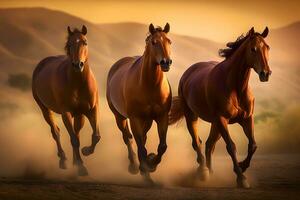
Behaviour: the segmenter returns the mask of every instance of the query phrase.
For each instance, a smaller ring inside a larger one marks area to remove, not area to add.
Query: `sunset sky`
[[[195,1],[190,0],[180,1],[173,0],[131,1],[125,0],[109,1],[77,0],[73,1],[51,0],[29,0],[25,1],[7,0],[0,0],[0,7],[44,7],[67,12],[95,23],[112,23],[128,21],[148,24],[152,22],[157,25],[163,25],[168,21],[171,25],[171,31],[176,33],[207,38],[217,41],[229,40],[245,32],[253,25],[259,32],[267,25],[271,28],[277,28],[300,20],[300,1],[284,1],[280,0],[268,1],[259,1],[255,0],[249,1],[203,1],[199,0]]]

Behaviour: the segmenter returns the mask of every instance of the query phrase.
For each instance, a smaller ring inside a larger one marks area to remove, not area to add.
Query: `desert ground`
[[[183,172],[174,179],[172,185],[167,185],[157,182],[156,186],[150,187],[143,184],[143,181],[138,180],[128,183],[120,183],[96,181],[91,177],[83,178],[75,178],[68,180],[63,180],[47,179],[26,175],[22,177],[11,178],[1,177],[0,182],[0,199],[28,199],[32,200],[39,199],[131,199],[193,199],[260,199],[264,200],[289,199],[300,199],[300,160],[298,155],[274,155],[270,156],[256,156],[251,167],[246,173],[251,184],[251,189],[239,189],[234,186],[234,177],[228,178],[222,178],[221,171],[216,171],[213,176],[218,176],[209,180],[205,183],[195,180],[193,172]],[[223,157],[218,157],[215,162],[222,162],[229,159]]]

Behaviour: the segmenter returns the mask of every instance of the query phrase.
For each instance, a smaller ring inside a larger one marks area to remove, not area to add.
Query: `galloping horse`
[[[168,126],[168,115],[171,105],[171,88],[164,72],[169,71],[172,61],[170,58],[170,46],[171,42],[167,35],[170,29],[168,22],[163,29],[159,27],[155,28],[151,23],[149,27],[149,35],[146,40],[146,46],[144,54],[140,57],[125,57],[116,62],[111,68],[108,75],[107,84],[107,100],[110,108],[115,116],[116,122],[118,127],[122,133],[124,142],[127,146],[128,150],[128,156],[130,163],[128,169],[130,173],[134,174],[138,173],[138,168],[147,181],[151,183],[150,172],[154,172],[167,148],[166,137]],[[151,153],[147,157],[147,152],[145,145],[148,131],[151,127],[153,120],[157,123],[158,132],[160,141],[158,148],[158,154]],[[140,164],[139,169],[135,153],[132,147],[132,136],[129,130],[127,118],[129,120],[131,129],[138,148],[138,156]]]
[[[81,31],[75,28],[72,32],[68,26],[68,38],[65,47],[67,55],[53,56],[45,58],[38,64],[33,73],[32,82],[32,90],[33,96],[40,108],[46,121],[50,126],[52,135],[57,145],[59,161],[59,167],[66,170],[66,157],[60,142],[60,130],[53,120],[53,112],[60,114],[70,136],[71,142],[73,149],[73,164],[78,166],[78,174],[83,176],[89,174],[84,165],[80,155],[79,146],[80,148],[79,133],[84,124],[84,115],[88,118],[93,130],[91,146],[82,148],[83,155],[88,155],[93,153],[96,145],[100,139],[99,127],[98,123],[99,117],[98,89],[96,81],[88,63],[88,48],[86,35],[88,30],[84,25]]]
[[[241,36],[234,42],[226,44],[229,48],[220,50],[220,56],[226,57],[224,61],[219,63],[215,62],[200,62],[193,65],[185,71],[180,81],[178,91],[178,97],[174,98],[169,116],[169,123],[172,124],[179,120],[181,117],[185,116],[187,127],[192,139],[192,145],[198,156],[197,160],[200,165],[198,171],[202,178],[206,177],[208,171],[205,165],[204,157],[201,151],[201,144],[202,142],[198,136],[197,129],[197,125],[198,117],[212,124],[209,136],[206,143],[206,165],[212,173],[211,158],[211,154],[213,153],[216,143],[221,136],[225,140],[227,150],[233,160],[234,170],[237,176],[237,183],[238,187],[248,188],[249,185],[243,173],[249,167],[251,159],[257,147],[254,137],[254,124],[253,120],[254,98],[248,85],[251,69],[252,67],[259,76],[261,82],[267,81],[271,72],[268,62],[268,55],[269,47],[264,39],[268,34],[268,28],[266,27],[262,34],[255,32],[253,27],[246,36]],[[238,162],[236,155],[236,147],[229,134],[228,129],[228,124],[238,123],[242,126],[243,130],[249,141],[248,150],[248,155],[244,161]]]

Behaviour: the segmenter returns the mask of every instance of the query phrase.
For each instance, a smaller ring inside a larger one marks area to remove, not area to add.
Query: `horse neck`
[[[146,51],[145,51],[143,56],[141,70],[140,81],[142,85],[147,86],[153,88],[153,86],[157,86],[160,85],[160,84],[163,79],[164,74],[161,69],[160,66],[161,65],[158,65],[153,57],[152,55],[151,57],[150,49],[146,47]]]
[[[245,45],[243,45],[227,60],[227,66],[228,72],[226,81],[230,91],[234,91],[233,90],[237,92],[238,96],[240,96],[248,89],[248,85],[251,72],[251,67],[247,65],[246,60],[244,55],[245,49]]]
[[[87,80],[90,74],[90,69],[89,64],[87,59],[86,62],[84,64],[84,68],[82,72],[76,72],[71,68],[73,67],[71,63],[69,64],[68,69],[68,79],[70,84],[74,86],[81,85],[88,82],[87,81]]]

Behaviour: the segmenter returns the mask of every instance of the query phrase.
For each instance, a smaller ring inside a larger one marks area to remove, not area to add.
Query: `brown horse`
[[[130,173],[135,174],[138,172],[138,165],[135,152],[132,147],[132,136],[129,130],[127,119],[129,119],[131,129],[138,148],[138,156],[140,164],[139,168],[141,173],[148,181],[152,183],[149,172],[155,171],[157,165],[160,163],[161,159],[167,148],[166,137],[168,126],[168,115],[171,105],[171,88],[164,72],[168,71],[172,62],[170,58],[170,47],[171,41],[167,37],[170,27],[168,22],[164,28],[155,28],[152,24],[148,27],[150,33],[146,40],[146,47],[143,56],[139,57],[125,57],[116,62],[111,68],[108,75],[107,86],[107,100],[110,108],[115,116],[116,122],[123,135],[123,139],[128,149],[128,156],[130,164],[128,169]],[[146,135],[152,124],[153,120],[157,123],[158,132],[160,141],[158,148],[158,154],[151,153],[147,157],[147,152],[145,145],[147,136]]]
[[[202,142],[198,136],[197,129],[197,125],[198,117],[212,124],[209,136],[206,143],[206,165],[212,173],[211,159],[211,155],[214,150],[216,143],[221,136],[225,140],[227,150],[232,159],[234,167],[234,171],[237,175],[237,183],[238,187],[248,188],[249,186],[243,173],[249,167],[251,159],[257,147],[254,137],[254,124],[253,120],[254,98],[248,85],[251,69],[252,67],[259,76],[260,81],[267,81],[271,72],[268,63],[268,55],[269,47],[264,39],[268,34],[267,26],[262,34],[255,32],[253,27],[244,38],[243,35],[234,42],[227,44],[228,49],[220,50],[220,55],[226,58],[224,61],[219,63],[215,62],[201,62],[193,65],[185,71],[180,81],[178,91],[178,97],[174,98],[169,118],[169,124],[174,123],[184,116],[185,116],[187,127],[192,139],[192,145],[198,156],[197,160],[200,165],[198,171],[202,178],[206,177],[208,171],[205,165],[204,157],[201,151],[201,144]],[[228,124],[239,123],[242,127],[249,141],[248,150],[248,155],[244,161],[238,162],[236,155],[236,147],[229,134],[228,129]]]
[[[68,26],[68,38],[65,47],[67,55],[54,56],[45,58],[38,64],[33,73],[32,82],[32,90],[33,96],[40,108],[46,121],[50,126],[52,135],[57,145],[59,161],[59,168],[66,169],[66,157],[60,142],[60,131],[53,118],[53,112],[60,114],[70,136],[71,142],[73,149],[73,164],[78,166],[78,175],[87,175],[88,173],[81,158],[79,150],[80,144],[79,137],[79,133],[84,124],[84,115],[88,118],[93,130],[91,146],[82,148],[83,155],[88,155],[94,152],[95,147],[100,139],[99,126],[98,124],[99,116],[98,90],[96,81],[88,63],[88,50],[86,34],[87,34],[87,29],[84,25],[81,31],[76,29],[72,32]]]

